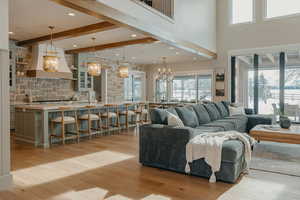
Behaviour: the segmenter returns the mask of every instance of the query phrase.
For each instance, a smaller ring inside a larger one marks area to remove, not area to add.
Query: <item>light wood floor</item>
[[[153,168],[141,166],[138,161],[138,138],[133,130],[119,135],[105,136],[98,137],[91,140],[85,140],[78,144],[68,144],[64,146],[60,145],[46,150],[32,147],[26,144],[12,142],[12,170],[15,186],[10,191],[0,192],[0,200],[12,200],[16,199],[25,200],[99,200],[103,199],[112,200],[126,200],[130,199],[145,200],[177,200],[181,199],[188,200],[232,200],[236,199],[253,200],[277,200],[300,199],[300,178],[257,171],[251,171],[251,173],[242,177],[238,184],[228,184],[220,182],[213,184],[208,183],[207,179],[199,178]]]

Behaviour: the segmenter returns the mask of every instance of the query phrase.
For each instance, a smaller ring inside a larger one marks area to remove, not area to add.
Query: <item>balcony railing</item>
[[[167,16],[173,19],[174,13],[174,0],[139,0],[142,2],[153,8],[158,11]]]

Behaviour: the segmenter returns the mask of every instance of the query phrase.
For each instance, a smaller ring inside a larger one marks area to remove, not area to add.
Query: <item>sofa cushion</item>
[[[207,111],[204,106],[205,105],[200,104],[196,104],[192,106],[195,111],[197,115],[200,126],[201,124],[205,124],[211,122],[210,116],[209,115]]]
[[[185,126],[191,127],[193,128],[198,126],[199,124],[197,116],[194,110],[191,106],[186,106],[188,107],[177,107],[175,108],[177,113],[178,113],[179,118],[182,120]]]
[[[243,154],[244,150],[244,146],[243,142],[242,142],[238,140],[227,140],[226,142],[225,140],[222,146],[222,162],[227,162],[234,163],[238,160],[240,159],[240,158]]]
[[[218,127],[224,129],[221,131],[224,131],[235,130],[235,126],[234,123],[229,122],[225,122],[215,121],[213,122],[211,122],[207,124],[202,125],[202,126],[213,127]]]
[[[215,104],[220,113],[223,118],[229,116],[229,112],[228,111],[222,102],[216,102]]]
[[[217,120],[217,122],[225,122],[232,123],[234,125],[234,129],[237,131],[242,132],[246,132],[246,129],[248,120],[247,116],[243,115],[238,116],[240,117],[236,116],[232,117],[226,117],[223,119]]]
[[[168,112],[169,112],[177,116],[178,116],[178,115],[175,109],[173,108],[165,109],[161,109],[155,108],[150,110],[150,115],[152,124],[163,124],[167,125],[168,123],[168,119],[167,121],[168,116]]]
[[[205,107],[209,115],[211,120],[214,121],[222,118],[220,113],[214,104],[210,103],[208,104],[204,104]]]
[[[200,132],[205,133],[210,132],[214,133],[212,132],[218,132],[223,131],[223,128],[219,127],[213,127],[203,126],[200,126],[193,128],[200,133]]]

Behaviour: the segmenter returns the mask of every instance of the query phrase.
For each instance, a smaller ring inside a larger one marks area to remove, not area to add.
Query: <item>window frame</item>
[[[180,71],[174,73],[174,76],[195,76],[195,77],[203,75],[207,75],[212,77],[211,80],[211,99],[214,100],[215,98],[215,70],[209,70],[209,69],[207,70],[189,71],[182,72]],[[167,83],[167,95],[166,99],[171,100],[172,98],[172,90],[173,81]],[[158,101],[156,93],[157,91],[156,78],[154,78],[153,81],[154,86],[153,89],[154,94],[154,98],[157,102],[157,99]],[[198,101],[198,94],[196,94],[196,101]],[[197,85],[197,80],[196,83]]]
[[[269,21],[276,20],[285,19],[289,18],[298,17],[300,16],[300,12],[292,14],[285,15],[273,17],[268,18],[267,15],[267,1],[269,0],[264,0],[263,3],[263,20],[265,21]]]
[[[134,102],[134,87],[133,79],[134,81],[134,76],[142,78],[141,79],[141,101],[145,101],[146,97],[146,76],[145,72],[141,71],[130,71],[129,73],[129,77],[124,79],[123,82],[123,99],[126,101],[130,101]],[[126,82],[128,78],[132,77],[131,78],[131,83],[130,81],[131,87],[132,98],[130,99],[126,99],[126,94],[125,96],[126,91],[125,84],[125,80]]]
[[[253,7],[252,14],[252,20],[247,22],[233,23],[233,0],[230,0],[229,2],[229,6],[228,10],[229,16],[228,14],[229,18],[229,24],[230,26],[245,25],[254,24],[256,21],[256,0],[252,0]]]

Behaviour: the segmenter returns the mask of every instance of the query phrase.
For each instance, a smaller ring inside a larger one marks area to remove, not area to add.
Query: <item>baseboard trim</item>
[[[9,175],[0,176],[0,191],[7,190],[11,188],[13,184],[12,174],[11,176],[11,174],[7,174]]]

